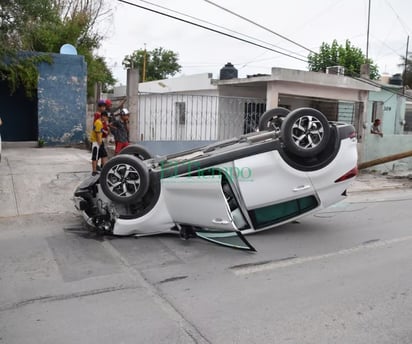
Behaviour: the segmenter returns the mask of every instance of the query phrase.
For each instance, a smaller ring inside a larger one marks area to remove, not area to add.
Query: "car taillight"
[[[347,136],[351,139],[358,137],[357,136],[357,135],[356,131],[352,132]]]
[[[335,183],[341,182],[354,177],[357,176],[358,172],[358,170],[357,166],[355,167],[346,173],[336,180],[335,179]]]

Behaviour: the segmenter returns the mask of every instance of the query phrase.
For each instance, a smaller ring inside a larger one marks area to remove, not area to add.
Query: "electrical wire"
[[[407,95],[400,92],[395,91],[391,88],[384,85],[376,82],[372,80],[361,78],[359,74],[356,74],[359,76],[348,76],[350,77],[361,82],[377,87],[390,93],[392,93],[401,97],[403,97],[406,99],[412,100],[412,96]]]
[[[389,2],[390,1],[385,0],[386,3],[391,9],[397,18],[399,22],[405,31],[405,32],[408,36],[410,31],[411,32],[410,28],[407,26],[397,13]]]
[[[312,53],[317,54],[317,53],[306,47],[288,38],[273,31],[268,28],[253,21],[234,12],[221,6],[214,3],[210,0],[203,0],[206,2],[213,5],[242,19],[257,26],[278,36]],[[407,99],[412,99],[412,97],[395,91],[381,84],[362,78],[360,78],[360,74],[356,74],[356,76],[348,76],[356,80],[385,90],[406,98]]]
[[[235,39],[261,48],[269,50],[294,59],[308,63],[308,61],[279,51],[257,43],[232,35],[209,27],[196,23],[159,11],[136,4],[130,2],[125,0],[118,0],[119,2],[155,13],[164,16],[195,26]],[[390,88],[378,83],[371,80],[365,79],[360,77],[360,74],[356,73],[355,76],[347,76],[360,82],[382,89],[395,94],[404,98],[412,100],[412,96],[410,96],[397,92]],[[259,24],[255,23],[257,25],[262,28],[271,32],[301,47],[306,50],[316,54],[318,54],[312,50],[277,33],[273,32],[269,29]],[[220,8],[221,6],[215,4],[209,0],[203,0],[214,5]],[[251,22],[250,20],[244,17],[240,16],[244,20]]]
[[[308,61],[300,58],[280,51],[257,43],[252,41],[241,38],[209,27],[196,23],[162,12],[152,9],[136,4],[123,0],[117,0],[120,2],[149,11],[154,13],[174,19],[182,22],[202,28],[234,39],[265,49],[269,50],[282,55],[307,63]]]
[[[266,27],[236,13],[213,2],[209,0],[203,0],[206,2],[223,10],[246,21],[254,25],[271,33],[300,47],[314,54],[317,54],[314,51],[280,34]]]
[[[243,33],[233,30],[223,26],[218,25],[214,23],[189,15],[185,13],[174,10],[145,0],[139,0],[137,1],[142,2],[150,5],[156,7],[169,11],[169,12],[178,14],[197,21],[200,22],[228,31],[254,40],[285,51],[291,54],[294,54],[303,58],[306,58],[306,56],[300,54],[278,46],[276,45],[259,39]]]

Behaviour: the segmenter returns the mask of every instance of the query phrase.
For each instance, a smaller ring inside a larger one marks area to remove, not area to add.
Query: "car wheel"
[[[330,135],[330,126],[326,117],[318,110],[311,108],[299,108],[289,113],[283,122],[281,129],[281,138],[287,150],[300,157],[309,157],[314,156],[322,152],[328,143]]]
[[[112,157],[104,166],[100,175],[100,183],[103,193],[112,201],[123,204],[128,203],[132,203],[142,198],[147,192],[149,185],[149,171],[142,161],[133,156],[128,155],[119,156]]]
[[[148,150],[142,146],[138,145],[129,145],[121,150],[119,153],[119,155],[123,155],[125,154],[132,155],[136,157],[141,160],[146,160],[152,158],[152,156]]]
[[[282,108],[278,107],[280,108],[275,108],[267,111],[263,113],[259,120],[259,131],[269,130],[270,131],[280,132],[281,126],[284,119],[288,114],[289,110],[285,108]]]

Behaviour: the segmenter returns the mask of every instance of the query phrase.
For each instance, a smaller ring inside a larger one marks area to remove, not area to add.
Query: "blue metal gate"
[[[32,100],[26,96],[23,88],[18,89],[11,96],[9,88],[6,82],[0,80],[0,117],[2,118],[3,124],[0,128],[1,135],[3,141],[38,141],[38,123],[37,100],[37,95]]]

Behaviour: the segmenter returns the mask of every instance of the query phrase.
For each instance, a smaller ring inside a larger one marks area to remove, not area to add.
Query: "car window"
[[[302,198],[276,204],[252,210],[249,213],[253,224],[256,230],[257,229],[265,227],[284,221],[288,219],[309,211],[317,207],[318,206],[318,202],[315,196],[311,195]]]

